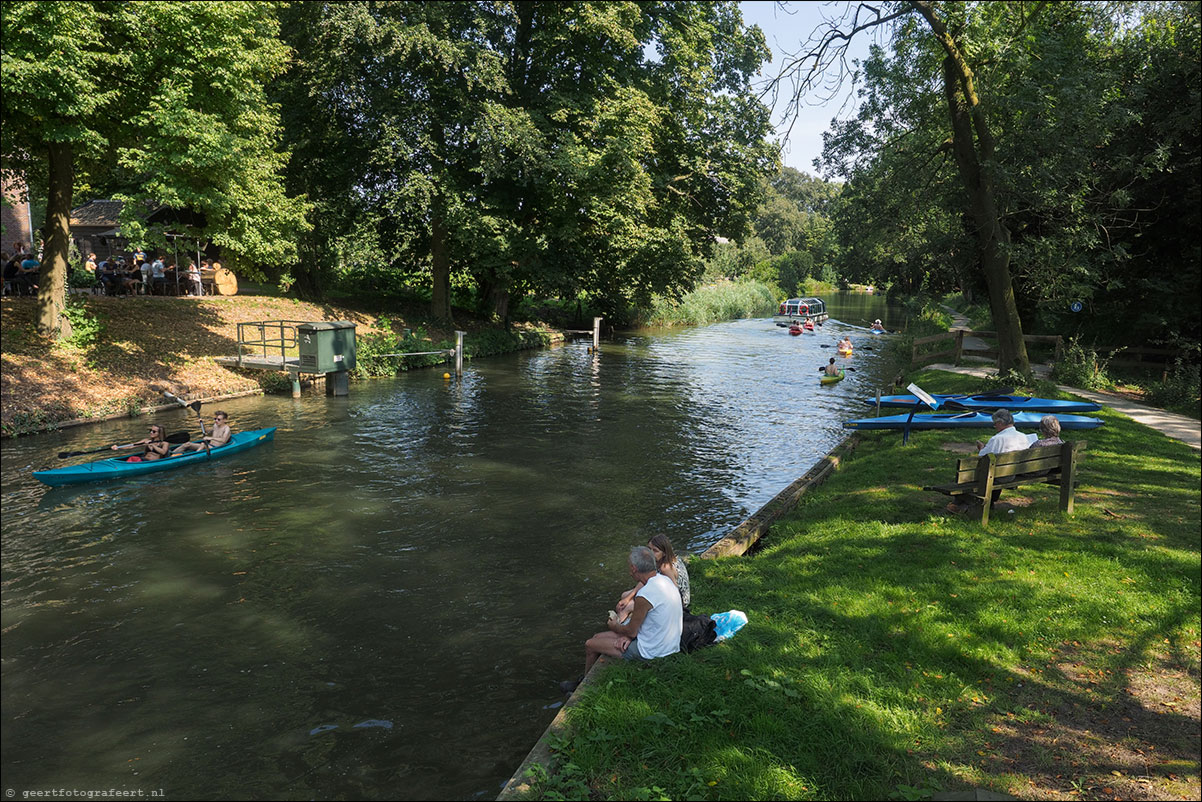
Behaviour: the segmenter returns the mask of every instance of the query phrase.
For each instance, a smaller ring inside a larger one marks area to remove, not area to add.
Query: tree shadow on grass
[[[583,769],[597,798],[624,798],[658,785],[672,798],[881,798],[981,786],[1020,795],[1053,798],[1087,787],[1090,795],[1147,798],[1198,794],[1198,523],[1196,454],[1169,442],[1154,445],[1135,424],[1120,423],[1091,434],[1101,447],[1083,467],[1083,486],[1109,495],[1128,517],[1118,521],[1092,506],[1079,506],[1074,518],[1059,514],[1057,492],[1023,494],[1033,502],[989,526],[939,515],[935,494],[920,491],[930,466],[955,466],[938,433],[915,436],[907,448],[883,436],[870,437],[829,481],[768,533],[763,547],[751,557],[693,562],[694,610],[745,610],[752,622],[728,644],[640,667],[612,666],[571,719],[575,734],[559,757]],[[1158,485],[1159,506],[1148,508],[1141,488]]]

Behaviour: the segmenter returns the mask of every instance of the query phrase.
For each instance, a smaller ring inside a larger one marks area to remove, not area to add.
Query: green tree
[[[290,257],[294,232],[304,226],[304,202],[284,196],[278,172],[287,157],[278,150],[278,115],[263,96],[262,85],[285,66],[287,52],[278,39],[274,4],[226,2],[95,2],[6,2],[3,17],[3,125],[0,152],[6,173],[23,175],[34,189],[43,188],[47,199],[44,262],[39,286],[37,327],[42,333],[57,334],[61,325],[69,240],[69,218],[77,181],[104,182],[119,166],[136,189],[124,195],[123,231],[136,241],[146,236],[138,212],[143,201],[190,209],[207,217],[207,225],[191,233],[208,236],[234,254],[266,262]]]
[[[733,3],[384,3],[323,4],[295,29],[298,66],[284,80],[290,97],[304,99],[318,124],[289,131],[299,147],[317,141],[338,159],[354,159],[353,169],[334,171],[364,218],[375,226],[381,258],[395,270],[428,277],[435,317],[449,317],[452,281],[469,283],[481,307],[504,319],[513,300],[527,294],[587,295],[610,315],[654,293],[676,293],[691,286],[717,235],[742,235],[759,196],[758,179],[774,167],[774,152],[766,142],[768,111],[747,91],[750,77],[767,53],[760,31],[745,29]],[[348,111],[330,115],[334,103]]]
[[[875,147],[897,147],[912,135],[903,120],[931,123],[933,109],[941,108],[942,140],[930,155],[950,154],[962,186],[962,207],[970,221],[978,265],[988,290],[1003,368],[1029,374],[1029,365],[1010,267],[1011,237],[999,185],[998,165],[1001,159],[995,121],[990,120],[979,73],[989,63],[984,55],[1022,46],[1027,28],[1047,4],[1037,4],[1032,11],[1023,3],[968,4],[960,2],[937,3],[915,0],[880,4],[855,3],[840,22],[828,24],[816,32],[815,46],[785,65],[780,78],[798,77],[799,94],[815,86],[831,66],[840,62],[851,37],[890,25],[896,62],[887,72],[908,81],[897,88],[904,99],[883,109],[897,118],[878,117],[870,121],[864,108],[860,111],[861,143],[872,141],[877,132],[868,130],[873,122],[882,124],[884,140],[876,140]]]

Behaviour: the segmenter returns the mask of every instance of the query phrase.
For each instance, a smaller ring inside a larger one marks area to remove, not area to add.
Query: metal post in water
[[[876,395],[876,417],[880,417],[881,399],[881,389],[878,387]]]
[[[299,372],[290,372],[292,379],[292,398],[301,398],[301,384],[299,376]]]
[[[457,342],[455,352],[455,368],[457,377],[462,376],[463,368],[463,359],[464,337],[466,332],[457,330],[456,333]]]
[[[593,340],[593,348],[594,352],[599,351],[600,327],[602,317],[594,317]]]

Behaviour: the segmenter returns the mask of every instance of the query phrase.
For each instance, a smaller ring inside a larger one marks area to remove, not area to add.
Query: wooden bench
[[[982,505],[981,524],[987,524],[994,492],[1029,484],[1051,484],[1060,486],[1060,510],[1069,514],[1073,513],[1074,495],[1080,458],[1087,445],[1085,441],[1075,441],[1056,445],[962,459],[958,461],[955,481],[951,484],[923,487],[928,491],[936,491],[947,495],[977,499]]]

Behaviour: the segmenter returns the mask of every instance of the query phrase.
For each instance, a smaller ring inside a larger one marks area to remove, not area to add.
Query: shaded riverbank
[[[257,392],[286,390],[290,384],[285,374],[261,371],[241,371],[216,364],[214,358],[237,354],[237,323],[268,320],[346,320],[356,323],[359,338],[382,332],[385,327],[398,331],[423,325],[424,321],[407,322],[405,314],[382,315],[340,305],[302,302],[294,299],[246,294],[232,297],[181,298],[84,296],[84,324],[74,342],[56,342],[33,333],[34,298],[5,298],[0,304],[2,313],[0,430],[5,436],[53,429],[64,422],[135,414],[162,403],[162,391],[199,398],[225,397]],[[454,341],[454,332],[426,326],[427,342]],[[458,325],[471,334],[491,327],[466,319]]]
[[[1059,514],[1056,489],[1030,486],[1006,493],[987,530],[970,517],[944,513],[945,498],[920,487],[947,481],[971,433],[917,432],[904,447],[898,432],[861,432],[862,443],[833,476],[771,530],[752,556],[691,562],[694,611],[744,610],[751,623],[727,644],[643,666],[611,665],[568,716],[568,733],[556,742],[559,772],[534,791],[545,798],[831,799],[929,798],[940,792],[970,794],[979,787],[1024,798],[1197,798],[1199,791],[1200,654],[1198,452],[1110,410],[1104,410],[1105,427],[1090,431],[1074,517]],[[911,378],[935,393],[973,391],[980,379],[926,370]]]

